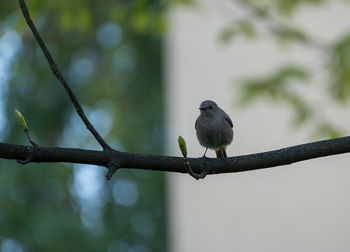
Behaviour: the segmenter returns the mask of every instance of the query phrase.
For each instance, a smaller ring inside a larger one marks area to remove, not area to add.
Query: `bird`
[[[227,158],[226,147],[231,144],[234,134],[232,121],[228,115],[212,100],[206,100],[201,103],[199,108],[200,114],[197,119],[195,123],[196,136],[200,144],[206,148],[203,157],[205,159],[208,148],[215,150],[217,158]]]

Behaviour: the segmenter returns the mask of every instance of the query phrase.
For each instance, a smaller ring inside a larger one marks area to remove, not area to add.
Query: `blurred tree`
[[[27,3],[33,20],[61,70],[96,128],[112,146],[118,149],[139,152],[159,154],[163,151],[163,114],[161,58],[162,34],[165,28],[163,4],[153,0],[121,1],[49,1],[35,0]],[[48,164],[38,169],[37,164],[20,165],[0,159],[0,203],[2,210],[0,214],[0,247],[2,252],[15,251],[164,251],[166,244],[164,206],[164,185],[163,174],[153,172],[122,170],[109,182],[105,182],[103,168],[91,166],[55,164]],[[0,43],[0,138],[3,142],[28,144],[25,135],[16,124],[12,110],[17,107],[25,116],[34,139],[40,146],[64,146],[100,149],[93,137],[85,128],[64,91],[51,72],[45,59],[23,18],[17,1],[6,1],[1,4]]]

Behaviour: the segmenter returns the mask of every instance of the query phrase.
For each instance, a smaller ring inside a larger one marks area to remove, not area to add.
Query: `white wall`
[[[170,252],[215,251],[259,252],[302,251],[309,252],[350,251],[350,179],[349,154],[312,160],[287,166],[242,173],[209,176],[203,180],[197,181],[188,175],[180,174],[168,174],[168,204],[169,214]],[[176,143],[178,135],[182,135],[186,140],[190,156],[199,157],[204,153],[195,136],[194,123],[199,113],[198,109],[200,102],[206,99],[213,99],[230,115],[235,127],[235,138],[233,143],[228,149],[229,156],[276,149],[309,141],[311,125],[295,129],[291,125],[292,112],[286,106],[272,105],[261,100],[246,108],[237,106],[237,80],[242,76],[266,75],[282,63],[291,62],[300,62],[319,74],[299,90],[315,108],[319,108],[320,117],[337,121],[349,134],[349,108],[343,109],[329,104],[324,94],[326,90],[326,74],[322,73],[321,62],[322,53],[314,49],[295,46],[289,47],[281,47],[273,40],[268,38],[252,42],[241,39],[229,45],[218,44],[218,33],[232,18],[237,18],[243,13],[231,6],[230,1],[218,0],[198,0],[199,6],[195,8],[176,8],[169,11],[170,27],[166,45],[166,71],[168,114],[168,140],[169,154],[181,156]],[[331,41],[345,29],[350,26],[350,7],[334,2],[321,9],[309,7],[300,11],[295,21],[324,41]],[[209,156],[214,156],[214,152],[209,152]]]

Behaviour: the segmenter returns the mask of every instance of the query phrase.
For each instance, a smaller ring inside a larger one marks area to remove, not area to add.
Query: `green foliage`
[[[319,4],[325,1],[323,0],[275,0],[276,6],[278,10],[284,14],[290,15],[295,9],[299,7],[303,4]]]
[[[309,73],[303,67],[295,65],[287,65],[282,67],[274,73],[267,77],[263,78],[253,78],[242,81],[241,86],[241,103],[246,104],[257,98],[266,97],[269,101],[286,103],[294,108],[295,114],[295,123],[299,124],[305,121],[311,114],[311,110],[308,106],[299,96],[296,92],[290,89],[290,84],[299,83],[304,83],[309,77]]]
[[[310,4],[317,5],[322,3],[326,1],[324,0],[266,0],[262,1],[254,0],[241,0],[244,4],[253,8],[269,10],[272,9],[278,11],[280,14],[285,15],[290,15],[298,8],[306,4]]]
[[[293,43],[294,42],[307,43],[308,41],[308,39],[305,33],[299,29],[293,27],[283,26],[279,26],[279,27],[274,29],[273,32],[275,36],[283,42]]]
[[[251,39],[256,37],[256,32],[255,28],[252,23],[247,20],[240,20],[230,24],[220,32],[219,39],[223,42],[228,42],[230,41],[239,35],[243,35],[246,38]]]
[[[264,1],[246,0],[235,2],[236,7],[239,6],[242,12],[248,14],[244,18],[232,23],[222,31],[220,38],[225,41],[231,41],[231,38],[239,36],[247,37],[247,31],[239,28],[243,24],[247,23],[250,30],[254,30],[254,36],[250,36],[250,38],[258,39],[265,35],[271,36],[280,42],[289,44],[298,43],[309,48],[314,48],[322,52],[325,67],[318,72],[324,72],[329,74],[329,100],[335,103],[340,103],[345,104],[350,98],[350,33],[344,34],[333,42],[326,42],[314,35],[304,31],[301,27],[289,25],[289,19],[299,7],[307,5],[320,5],[326,2],[325,0],[268,0]],[[285,104],[294,110],[294,122],[299,126],[308,119],[313,118],[315,123],[314,127],[314,136],[319,136],[330,137],[339,136],[341,131],[337,129],[336,123],[324,121],[324,118],[317,118],[317,109],[309,105],[305,96],[301,96],[295,91],[294,86],[295,81],[289,81],[293,79],[301,83],[306,81],[311,73],[307,72],[306,68],[300,67],[295,68],[287,66],[287,68],[280,68],[276,70],[274,74],[270,74],[257,78],[247,78],[241,87],[241,102],[246,105],[251,102],[262,98],[266,98],[272,102],[279,102]],[[257,29],[262,27],[266,29]],[[315,72],[311,74],[316,76]]]
[[[121,150],[161,154],[163,149],[163,113],[161,61],[162,33],[166,26],[163,15],[165,6],[153,0],[121,1],[52,1],[35,0],[26,2],[32,17],[58,66],[76,94],[91,121],[112,146]],[[99,167],[66,165],[57,163],[49,164],[30,164],[22,166],[13,161],[0,160],[0,206],[0,244],[16,244],[26,251],[118,251],[142,249],[146,251],[164,251],[166,246],[164,206],[164,182],[162,173],[127,170],[119,170],[110,182],[104,180],[106,169]],[[33,136],[41,146],[59,146],[101,149],[78,117],[63,89],[55,78],[23,18],[17,1],[5,0],[0,9],[0,44],[7,39],[10,46],[19,40],[19,47],[14,57],[8,62],[9,68],[5,81],[0,83],[2,101],[7,120],[0,135],[2,142],[29,144],[24,133],[17,123],[12,111],[16,106],[25,115]],[[94,195],[89,198],[86,190]]]
[[[327,122],[321,122],[314,131],[313,134],[313,138],[317,139],[318,138],[325,136],[330,136],[328,137],[333,138],[340,137],[342,134],[342,132],[333,125]]]
[[[344,102],[350,98],[350,34],[346,34],[346,35],[338,40],[333,47],[332,50],[330,62],[329,64],[332,83],[331,88],[332,94],[334,95],[335,99],[341,102]]]

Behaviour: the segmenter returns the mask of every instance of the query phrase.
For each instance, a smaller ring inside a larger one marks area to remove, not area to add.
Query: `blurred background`
[[[309,141],[349,134],[350,60],[350,6],[347,1],[323,0],[195,0],[73,1],[64,0],[57,2],[36,0],[27,2],[32,18],[63,74],[73,89],[91,121],[110,145],[120,150],[143,153],[180,155],[176,138],[181,134],[187,141],[190,156],[201,156],[203,152],[195,137],[194,125],[200,102],[206,99],[215,100],[231,117],[234,123],[236,136],[228,151],[230,156],[280,148]],[[129,252],[176,251],[349,251],[350,211],[348,176],[348,154],[304,162],[280,168],[237,174],[211,176],[199,182],[188,176],[127,169],[118,171],[111,181],[105,182],[105,168],[88,165],[54,164],[28,164],[24,166],[8,160],[0,160],[0,252],[45,251],[125,251]],[[26,117],[32,136],[39,145],[101,149],[77,115],[65,92],[53,75],[25,22],[17,2],[5,0],[0,5],[0,142],[28,144],[26,137],[16,124],[13,111],[16,107]]]
[[[199,146],[195,135],[194,122],[199,113],[198,108],[202,100],[209,99],[215,100],[231,117],[235,130],[234,140],[227,150],[229,156],[272,150],[320,139],[349,134],[350,48],[350,7],[347,1],[294,1],[282,0],[252,1],[202,0],[188,8],[180,7],[169,9],[169,31],[166,38],[166,101],[168,105],[167,121],[168,153],[180,154],[175,142],[179,134],[187,140],[189,156],[202,156],[205,150]],[[168,188],[169,246],[173,252],[206,251],[272,252],[287,251],[319,252],[334,251],[350,251],[349,234],[350,230],[349,171],[349,154],[311,160],[281,167],[243,173],[210,176],[199,182],[190,177],[179,174],[169,174],[167,181]],[[209,156],[214,157],[216,153],[209,151]]]

